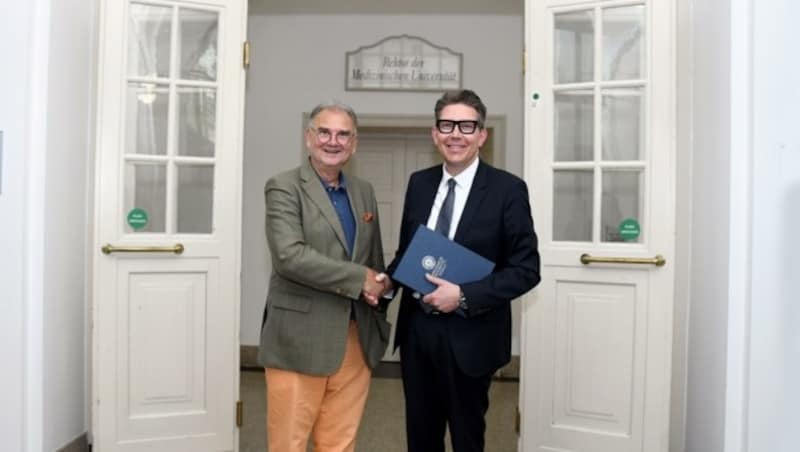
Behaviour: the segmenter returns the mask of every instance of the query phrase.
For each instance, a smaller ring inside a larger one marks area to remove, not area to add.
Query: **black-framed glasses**
[[[348,130],[340,131],[333,131],[326,128],[313,128],[311,129],[315,134],[318,141],[323,144],[327,143],[333,139],[339,144],[344,146],[349,144],[355,136],[355,134]]]
[[[457,126],[461,134],[469,135],[475,133],[479,126],[478,120],[467,120],[457,121],[440,119],[436,121],[436,127],[439,132],[447,134],[452,133]]]

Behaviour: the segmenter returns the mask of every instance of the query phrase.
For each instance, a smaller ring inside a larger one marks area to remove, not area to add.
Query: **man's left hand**
[[[458,308],[461,291],[460,286],[443,279],[427,274],[426,275],[427,280],[436,285],[437,287],[434,291],[424,296],[422,301],[439,311],[443,313],[453,312]]]

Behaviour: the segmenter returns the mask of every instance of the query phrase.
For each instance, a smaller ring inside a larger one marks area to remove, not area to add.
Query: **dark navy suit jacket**
[[[456,361],[463,372],[472,376],[481,376],[495,371],[510,361],[511,351],[511,301],[532,289],[540,280],[540,262],[526,182],[511,174],[495,168],[481,161],[478,168],[454,237],[455,241],[496,263],[492,274],[481,280],[460,285],[469,306],[467,318],[453,314],[442,316]],[[387,271],[392,274],[418,226],[427,222],[443,172],[439,165],[412,174],[409,180],[403,212],[398,251]],[[420,309],[412,295],[412,290],[403,288],[395,340],[396,346],[401,345],[413,320],[413,310]]]

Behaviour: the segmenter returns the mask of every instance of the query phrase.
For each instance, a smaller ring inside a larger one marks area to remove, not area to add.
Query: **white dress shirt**
[[[426,226],[431,230],[435,230],[437,219],[443,203],[448,191],[448,186],[447,181],[451,178],[455,179],[453,211],[448,237],[452,240],[455,235],[478,167],[479,161],[477,157],[469,166],[456,176],[450,175],[443,163],[443,176],[440,182],[437,192]]]

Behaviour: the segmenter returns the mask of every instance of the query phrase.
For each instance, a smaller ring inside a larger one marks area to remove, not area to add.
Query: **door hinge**
[[[519,406],[517,405],[515,421],[515,431],[518,436],[519,436],[520,432],[521,416],[521,414],[519,410]]]
[[[237,427],[241,428],[243,424],[243,402],[240,400],[236,402],[236,423]]]
[[[243,57],[242,63],[243,61],[243,67],[245,70],[249,69],[250,63],[250,45],[249,41],[244,41],[243,46]]]
[[[526,74],[527,60],[527,51],[525,50],[523,50],[522,59],[522,74],[523,76]]]

